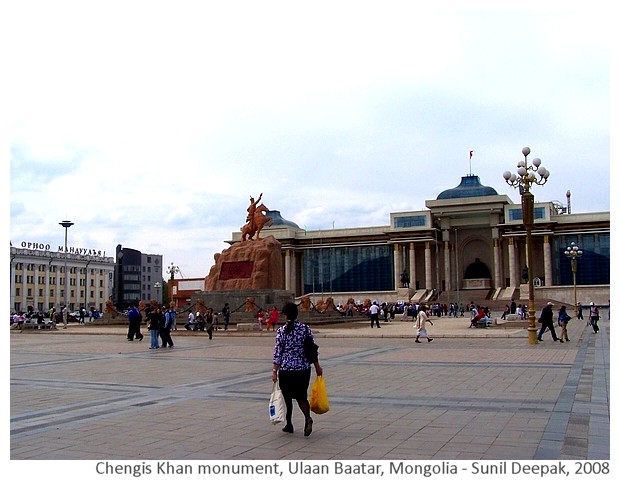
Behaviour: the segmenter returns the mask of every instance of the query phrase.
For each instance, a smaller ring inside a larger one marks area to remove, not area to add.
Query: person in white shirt
[[[374,322],[376,322],[377,328],[381,328],[379,322],[379,311],[380,311],[379,307],[376,302],[373,302],[369,310],[370,320],[371,324],[371,328],[373,328],[374,324]]]
[[[186,322],[185,327],[188,330],[194,330],[195,328],[195,317],[192,311],[190,309],[189,311],[187,324]]]

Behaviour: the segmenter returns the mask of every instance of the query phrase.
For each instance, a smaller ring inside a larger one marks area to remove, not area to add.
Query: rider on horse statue
[[[252,240],[255,234],[257,240],[261,231],[265,224],[270,225],[273,223],[273,219],[263,213],[268,211],[268,208],[264,204],[258,205],[262,198],[262,192],[256,201],[251,195],[250,198],[250,204],[247,210],[248,214],[246,218],[247,223],[241,228],[242,234],[242,242],[248,239]]]

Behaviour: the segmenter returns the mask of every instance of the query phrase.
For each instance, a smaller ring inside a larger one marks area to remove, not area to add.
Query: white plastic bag
[[[285,419],[285,403],[283,395],[279,386],[277,382],[273,382],[273,386],[269,404],[269,414],[272,424],[282,423]]]

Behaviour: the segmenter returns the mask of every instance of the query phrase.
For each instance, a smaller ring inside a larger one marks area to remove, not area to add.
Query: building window
[[[509,209],[509,221],[513,222],[516,221],[523,221],[523,216],[522,209],[520,208]],[[546,217],[546,211],[545,207],[534,207],[534,220],[544,220]]]
[[[375,246],[366,246],[316,249],[307,251],[304,255],[304,293],[320,293],[393,290],[394,286],[393,269],[393,250],[387,245],[379,245]]]
[[[427,219],[426,215],[415,215],[417,216],[412,216],[394,217],[394,228],[402,228],[423,227],[427,225],[426,221]]]
[[[554,237],[552,242],[554,269],[554,284],[559,285],[573,285],[573,278],[571,261],[565,256],[564,252],[571,241],[575,241],[583,252],[582,256],[577,259],[576,285],[606,285],[610,283],[610,233],[598,233],[596,234],[585,234]]]

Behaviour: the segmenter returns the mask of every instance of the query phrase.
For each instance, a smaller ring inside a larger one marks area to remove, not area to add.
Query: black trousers
[[[143,338],[143,336],[140,331],[140,321],[132,320],[129,323],[129,325],[127,337],[129,340],[133,340],[134,338],[139,339]]]
[[[538,336],[538,340],[542,340],[542,336],[545,332],[548,328],[551,333],[553,340],[558,340],[554,327],[553,322],[546,322],[544,323],[543,323],[539,331]]]
[[[163,347],[170,346],[170,347],[174,346],[174,344],[171,337],[170,330],[169,328],[163,328],[165,329],[160,329],[160,336],[162,340],[162,345]]]

